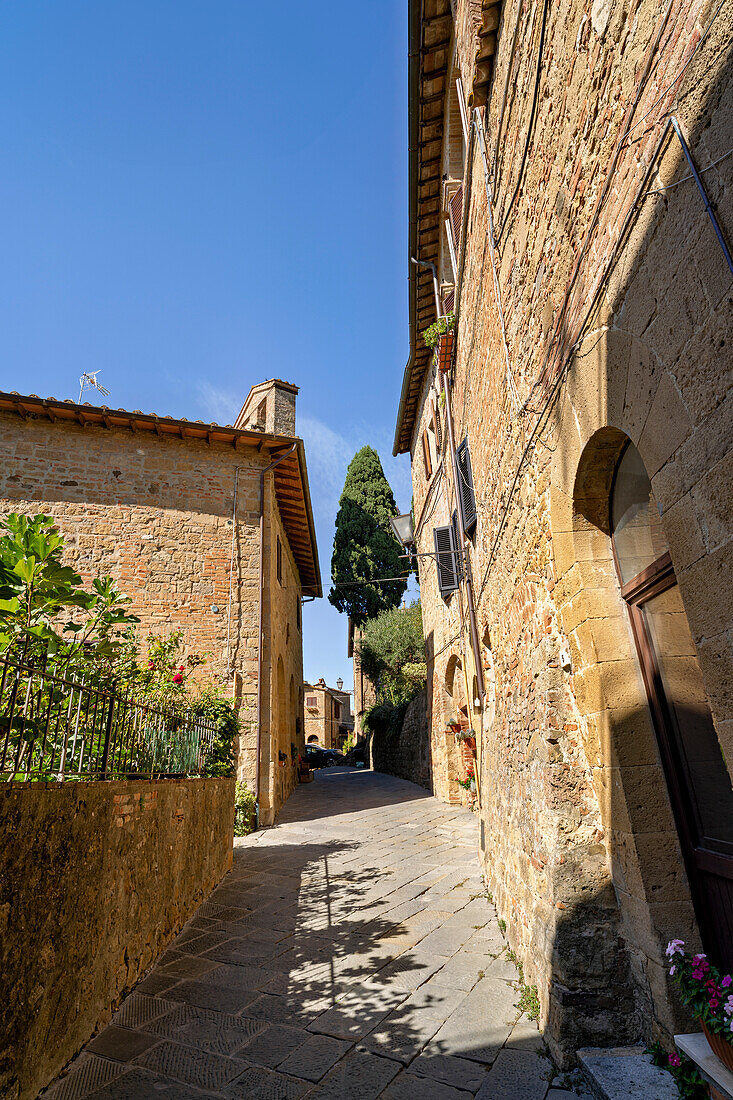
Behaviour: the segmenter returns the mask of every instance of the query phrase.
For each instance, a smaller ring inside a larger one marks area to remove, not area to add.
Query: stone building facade
[[[323,748],[340,750],[349,734],[353,729],[353,720],[351,714],[349,694],[337,688],[329,688],[322,677],[314,684],[304,683],[303,688],[305,723],[305,739],[307,744],[316,744]]]
[[[681,1021],[665,968],[664,947],[672,936],[700,945],[723,967],[733,967],[733,799],[729,769],[733,766],[731,460],[733,393],[731,386],[733,191],[733,2],[631,0],[626,6],[565,0],[528,7],[519,0],[410,0],[410,252],[410,351],[400,403],[394,451],[412,453],[415,535],[419,558],[428,673],[433,789],[443,799],[455,798],[466,759],[447,720],[475,731],[481,846],[487,881],[528,980],[538,986],[545,1036],[561,1062],[576,1048],[669,1037]],[[442,373],[421,337],[426,327],[453,310],[456,315],[453,349]]]
[[[303,746],[302,653],[302,597],[322,594],[303,443],[295,437],[294,401],[297,388],[275,380],[254,388],[239,415],[238,426],[262,408],[268,430],[207,424],[9,393],[0,394],[0,507],[5,511],[51,514],[66,539],[69,561],[84,576],[110,573],[133,601],[132,608],[140,618],[139,636],[182,630],[187,654],[206,655],[205,673],[217,675],[237,700],[242,731],[238,753],[238,777],[259,788],[260,823],[269,824],[297,781],[297,755]]]

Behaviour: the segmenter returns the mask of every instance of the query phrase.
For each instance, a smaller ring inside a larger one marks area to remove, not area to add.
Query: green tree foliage
[[[79,573],[62,563],[64,540],[51,517],[43,514],[30,517],[11,513],[0,519],[0,528],[6,532],[0,539],[0,652],[30,662],[49,656],[55,658],[58,671],[65,674],[82,673],[87,676],[108,677],[124,653],[126,632],[139,620],[126,609],[132,600],[120,592],[110,576],[94,578],[90,591],[85,590]]]
[[[407,607],[384,611],[366,624],[359,647],[359,652],[362,669],[375,685],[379,703],[387,703],[396,706],[409,702],[426,683],[427,674],[420,600]]]
[[[394,496],[385,475],[378,455],[372,447],[364,446],[353,458],[348,468],[337,517],[331,568],[333,585],[328,600],[341,612],[347,612],[358,627],[385,610],[398,606],[406,587],[406,580],[388,584],[349,584],[405,575],[408,569],[400,557],[401,548],[391,532],[389,518],[398,514]]]

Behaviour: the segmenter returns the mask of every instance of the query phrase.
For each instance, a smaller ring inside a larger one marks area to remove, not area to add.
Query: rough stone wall
[[[267,460],[253,448],[137,435],[129,431],[47,422],[0,413],[0,509],[53,515],[67,541],[67,559],[86,577],[109,572],[132,599],[132,609],[140,618],[139,636],[182,630],[187,653],[208,655],[201,675],[218,674],[238,699],[241,728],[238,777],[252,785],[255,771],[258,655],[259,548],[259,476]],[[300,703],[290,704],[291,677],[297,690],[302,678],[302,640],[295,611],[301,592],[299,578],[279,516],[269,475],[265,495],[265,598],[263,608],[263,726],[261,744],[262,798],[266,811],[275,811],[293,787],[295,769],[278,767],[280,739],[289,754]],[[280,697],[267,663],[272,656],[276,676],[278,656],[283,659],[286,696]],[[283,547],[283,586],[277,582],[273,544],[278,533]],[[238,480],[230,624],[229,606],[235,476]],[[272,706],[279,731],[270,736]]]
[[[183,780],[7,785],[0,790],[0,990],[3,1006],[3,1026],[0,1044],[0,1094],[8,1100],[32,1100],[97,1030],[107,1024],[116,1008],[180,928],[230,868],[232,859],[234,779]]]
[[[401,777],[431,790],[431,765],[430,738],[427,720],[427,693],[424,689],[411,701],[406,710],[399,730],[394,731],[378,729],[371,735],[370,746],[371,767],[375,770]]]
[[[480,518],[470,549],[487,694],[479,714],[472,707],[472,673],[462,594],[440,600],[433,563],[421,560],[421,595],[432,687],[429,703],[435,793],[451,798],[449,779],[456,764],[443,724],[458,702],[482,731],[479,747],[481,837],[487,878],[529,980],[538,984],[546,1035],[560,1059],[579,1045],[628,1041],[675,1029],[675,1015],[663,968],[662,947],[673,934],[695,942],[698,931],[625,608],[620,597],[606,528],[588,504],[615,461],[624,437],[637,445],[653,482],[718,733],[731,758],[730,584],[731,280],[694,183],[683,181],[667,192],[639,197],[688,175],[675,137],[665,140],[645,186],[644,176],[663,130],[664,89],[681,69],[717,6],[709,3],[673,4],[655,50],[663,10],[649,1],[618,7],[563,0],[549,9],[538,111],[524,175],[512,206],[533,96],[538,30],[524,10],[510,77],[513,94],[500,118],[517,5],[505,5],[492,93],[484,117],[491,170],[495,145],[500,150],[493,185],[498,268],[511,370],[524,411],[511,403],[487,237],[487,205],[480,151],[475,148],[453,397],[457,442],[468,435]],[[733,147],[730,76],[732,5],[726,2],[695,59],[675,86],[676,109],[698,165],[707,166]],[[454,505],[452,478],[442,465],[427,479],[418,442],[430,416],[430,378],[412,444],[415,511],[421,550],[432,551],[432,527],[448,522]],[[729,240],[733,237],[733,161],[729,157],[704,175]],[[560,651],[571,651],[572,672],[560,668]],[[623,134],[650,111],[631,142]],[[648,70],[633,118],[626,114]],[[546,383],[564,371],[554,391]]]

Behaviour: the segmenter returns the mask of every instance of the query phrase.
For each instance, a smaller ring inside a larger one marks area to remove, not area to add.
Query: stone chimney
[[[295,417],[296,399],[299,389],[296,385],[277,379],[272,379],[256,385],[252,388],[235,422],[235,428],[278,435],[295,436]]]

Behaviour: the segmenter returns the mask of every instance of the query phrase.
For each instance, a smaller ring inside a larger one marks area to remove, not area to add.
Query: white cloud
[[[212,421],[222,425],[227,424],[233,424],[242,405],[242,400],[230,392],[216,388],[207,382],[200,382],[198,386],[200,400],[206,412]]]
[[[296,430],[305,442],[309,481],[314,510],[320,519],[333,522],[336,512],[348,465],[356,449],[341,435],[316,418],[300,414],[297,418]]]

